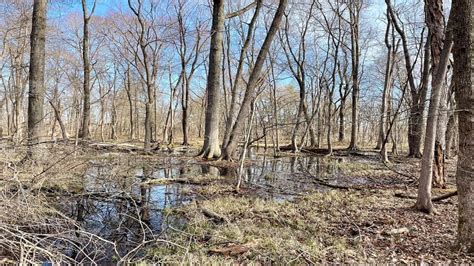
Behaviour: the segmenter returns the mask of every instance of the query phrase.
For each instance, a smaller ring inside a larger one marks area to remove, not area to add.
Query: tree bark
[[[455,41],[454,54],[454,80],[459,122],[459,153],[457,165],[456,180],[458,191],[458,196],[459,204],[458,211],[459,215],[458,230],[458,242],[461,248],[469,252],[474,253],[474,163],[474,82],[473,78],[474,70],[474,3],[470,0],[453,1],[452,10],[454,14],[454,37]]]
[[[383,93],[382,94],[382,103],[380,117],[379,132],[377,144],[376,149],[381,149],[383,141],[385,137],[386,128],[387,114],[388,97],[390,94],[391,83],[392,53],[392,44],[390,41],[389,37],[391,25],[392,24],[391,19],[389,12],[387,12],[387,25],[385,35],[385,44],[387,48],[387,58],[385,72]]]
[[[83,72],[84,76],[83,85],[83,104],[82,121],[81,128],[79,133],[79,137],[84,139],[88,139],[90,134],[89,130],[90,122],[90,95],[91,91],[90,82],[90,76],[91,68],[89,54],[89,22],[95,8],[95,2],[90,14],[88,14],[86,0],[82,0],[83,20],[83,35],[82,46]]]
[[[43,121],[43,109],[45,89],[44,82],[45,58],[46,19],[47,0],[35,0],[33,6],[32,26],[30,38],[30,55],[29,78],[28,116],[28,141],[29,147],[27,157],[34,159],[40,158],[41,154],[38,152],[37,145],[40,140],[41,132]]]
[[[134,123],[133,106],[131,90],[130,70],[130,68],[128,65],[125,75],[125,88],[127,96],[129,107],[129,124],[130,128],[129,135],[130,140],[132,140],[135,138],[134,133]]]
[[[417,201],[415,207],[422,212],[431,213],[433,212],[433,206],[431,200],[432,174],[435,143],[437,123],[439,110],[439,106],[441,98],[441,92],[449,62],[449,58],[452,46],[453,46],[452,35],[449,23],[452,23],[450,18],[448,22],[448,27],[446,32],[446,36],[439,63],[434,76],[432,92],[428,114],[424,144],[423,154]]]
[[[451,159],[453,156],[453,145],[455,136],[456,122],[456,118],[457,114],[456,114],[452,111],[449,116],[447,127],[446,136],[446,159]]]
[[[431,67],[435,72],[440,62],[440,54],[442,49],[444,34],[444,27],[443,0],[426,0],[425,3],[426,17],[427,21],[426,23],[429,30],[430,37],[431,57],[432,58]],[[441,99],[439,107],[439,112],[437,124],[434,158],[435,167],[433,169],[433,181],[435,186],[441,187],[445,186],[446,181],[444,164],[445,158],[445,137],[447,121],[447,86],[441,86]],[[433,88],[435,79],[433,77],[432,82],[432,86]]]
[[[142,1],[138,1],[136,8],[130,0],[128,0],[128,5],[135,16],[139,25],[137,43],[141,57],[137,53],[135,57],[142,69],[136,64],[137,71],[144,71],[144,74],[140,74],[143,82],[146,88],[145,115],[145,119],[144,126],[145,130],[144,139],[144,150],[148,152],[151,150],[151,143],[153,138],[154,124],[154,117],[155,93],[155,84],[158,66],[157,61],[157,55],[161,48],[161,44],[157,44],[156,40],[156,36],[152,36],[155,32],[149,29],[153,26],[145,19],[144,14],[154,11],[143,11],[144,4]],[[154,8],[152,4],[150,8]]]
[[[67,140],[68,139],[67,132],[66,128],[63,121],[62,121],[60,108],[60,104],[59,100],[58,103],[57,107],[56,104],[52,102],[54,101],[49,101],[49,102],[52,107],[54,112],[55,118],[60,126],[61,131],[63,140]]]
[[[206,158],[217,158],[222,154],[219,146],[219,123],[220,117],[219,110],[220,92],[219,94],[221,77],[220,77],[222,70],[220,69],[223,53],[223,49],[222,45],[224,25],[225,16],[224,9],[224,0],[213,0],[213,14],[211,34],[211,43],[209,57],[209,65],[206,92],[207,90],[207,105],[205,119],[205,124],[204,143],[200,155]]]
[[[351,72],[352,80],[352,114],[351,137],[351,141],[349,147],[350,150],[358,150],[358,133],[359,111],[359,94],[360,90],[359,85],[359,63],[360,59],[359,36],[359,15],[362,4],[360,0],[355,0],[351,2],[349,9],[351,27],[350,25],[351,37],[351,50],[352,74]]]
[[[389,104],[392,86],[392,77],[394,65],[394,61],[396,54],[395,42],[395,37],[393,31],[391,41],[389,37],[390,35],[392,19],[387,9],[387,26],[385,36],[385,44],[387,48],[387,59],[385,73],[384,86],[382,98],[381,115],[379,129],[379,135],[377,148],[382,150],[380,152],[384,162],[388,162],[388,157],[385,143],[386,135],[388,129],[390,117]]]

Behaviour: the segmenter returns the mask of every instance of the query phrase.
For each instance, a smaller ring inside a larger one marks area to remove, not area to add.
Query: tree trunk
[[[221,154],[219,143],[219,124],[220,116],[219,109],[221,72],[220,65],[222,59],[223,49],[222,45],[224,25],[225,16],[224,9],[224,0],[213,0],[213,14],[211,34],[211,43],[209,57],[209,65],[206,92],[207,90],[207,105],[205,119],[205,124],[204,143],[200,155],[206,158],[218,158]]]
[[[44,82],[45,58],[46,10],[47,2],[46,0],[35,0],[33,6],[32,26],[30,38],[30,54],[29,77],[28,117],[28,141],[29,147],[27,157],[34,159],[40,158],[41,154],[38,153],[37,146],[40,140],[41,132],[43,121],[43,109],[45,89]]]
[[[83,49],[82,53],[84,78],[83,83],[83,105],[82,122],[79,137],[84,139],[88,139],[90,134],[89,130],[90,122],[90,95],[91,91],[90,84],[90,74],[91,68],[89,56],[89,23],[90,19],[95,7],[95,2],[91,13],[88,15],[86,0],[82,0],[83,18],[83,38],[82,42],[83,46],[82,49]]]
[[[395,44],[395,38],[393,28],[391,29],[392,24],[392,20],[388,10],[387,11],[387,26],[385,34],[385,44],[387,48],[387,59],[385,73],[384,86],[382,98],[381,116],[380,120],[379,131],[379,136],[377,146],[377,148],[381,149],[380,153],[384,162],[388,162],[388,158],[385,140],[387,139],[386,136],[388,130],[390,126],[390,98],[392,87],[392,78],[395,61],[397,47],[392,47],[397,44]],[[391,35],[391,41],[390,38],[390,33]],[[392,145],[396,145],[395,143]]]
[[[112,93],[111,110],[111,125],[110,129],[111,129],[110,137],[112,140],[116,140],[117,138],[117,112],[116,107],[117,109],[116,102],[116,87],[115,89],[116,75],[117,74],[115,71],[114,76],[114,81]]]
[[[279,128],[278,111],[277,90],[277,83],[274,71],[273,64],[274,66],[273,59],[271,59],[270,62],[271,71],[272,79],[272,106],[274,126],[274,137],[275,141],[274,145],[275,145],[274,149],[275,153],[280,151],[279,138]]]
[[[458,232],[458,242],[461,248],[469,252],[474,253],[474,166],[474,131],[474,83],[473,79],[474,67],[473,61],[474,55],[474,3],[469,0],[460,0],[458,1],[453,1],[452,10],[455,19],[454,34],[455,43],[454,52],[454,80],[458,111],[459,127],[459,153],[457,165],[456,181],[457,185],[459,205],[458,210],[459,215]]]
[[[189,145],[188,134],[188,115],[189,93],[189,87],[186,81],[183,85],[182,100],[182,124],[183,140],[182,145]]]
[[[457,114],[453,112],[451,112],[449,116],[448,125],[447,123],[446,140],[446,159],[451,159],[453,156],[453,147],[455,134],[456,122],[455,123]],[[454,105],[452,108],[454,109]]]
[[[417,201],[415,207],[419,210],[428,213],[433,213],[433,206],[431,200],[432,174],[435,143],[438,114],[441,97],[441,92],[449,62],[449,57],[453,43],[449,23],[452,23],[450,18],[448,22],[448,27],[444,44],[440,58],[439,64],[433,77],[433,85],[427,121],[421,170]]]
[[[99,81],[99,85],[100,107],[100,120],[99,124],[100,128],[100,138],[102,142],[105,141],[104,134],[105,110],[105,99],[103,93],[103,88]]]
[[[291,143],[291,148],[294,153],[298,152],[297,136],[302,117],[304,111],[304,107],[305,103],[304,102],[305,94],[305,90],[304,85],[300,86],[299,93],[299,105],[296,120],[296,122],[292,132]]]
[[[129,124],[130,128],[129,135],[130,140],[132,140],[135,138],[134,133],[134,123],[133,106],[131,90],[130,70],[128,66],[126,73],[126,75],[125,88],[129,105]]]
[[[243,130],[244,122],[250,111],[251,103],[255,97],[255,91],[262,68],[272,42],[273,38],[278,30],[280,24],[285,11],[288,0],[280,0],[279,5],[275,14],[271,25],[269,29],[259,53],[254,67],[250,75],[241,108],[239,112],[231,132],[228,144],[224,149],[223,159],[229,160],[232,158],[233,154],[236,149],[238,141],[238,135]]]
[[[424,49],[423,67],[421,84],[419,89],[411,88],[412,99],[410,110],[408,132],[408,136],[409,152],[408,157],[421,158],[421,142],[423,133],[425,104],[428,90],[428,86],[430,73],[430,59],[431,59],[430,42],[431,36],[428,34]]]
[[[62,120],[61,115],[59,101],[57,106],[52,102],[54,101],[49,101],[49,102],[52,107],[54,112],[55,118],[60,126],[61,131],[63,140],[67,140],[68,138],[66,128]]]
[[[339,112],[339,125],[338,136],[338,140],[339,142],[343,142],[345,138],[344,123],[344,116],[345,102],[345,98],[341,100]]]
[[[229,140],[231,131],[234,123],[236,110],[237,106],[238,90],[240,86],[242,80],[242,76],[244,69],[245,61],[245,56],[253,38],[255,25],[262,5],[263,0],[257,0],[257,5],[247,30],[247,35],[241,50],[234,82],[231,89],[231,100],[230,107],[226,124],[224,137],[223,142],[223,148],[227,145]],[[230,67],[229,72],[230,74]],[[230,50],[230,48],[227,49]],[[230,60],[230,58],[227,59]]]
[[[352,1],[349,9],[351,26],[351,44],[352,80],[352,114],[351,137],[351,141],[349,147],[350,150],[358,150],[358,124],[359,120],[358,116],[359,108],[359,66],[360,51],[359,44],[359,16],[361,5],[362,3],[358,0]]]
[[[445,137],[447,121],[447,86],[441,86],[441,99],[439,107],[439,112],[437,124],[434,157],[435,166],[433,169],[433,181],[435,186],[441,187],[445,186],[446,181],[444,164],[445,160]],[[427,24],[429,30],[432,62],[431,67],[436,72],[440,59],[440,54],[442,49],[444,34],[444,27],[443,0],[426,0],[425,5]],[[432,88],[434,85],[434,79],[432,79]]]
[[[415,79],[413,73],[413,66],[411,60],[409,46],[403,27],[398,21],[398,17],[392,9],[391,2],[390,0],[385,0],[390,17],[394,27],[399,34],[402,42],[402,45],[406,71],[407,75],[408,83],[411,93],[412,103],[411,101],[409,120],[408,134],[409,156],[417,157],[421,157],[420,149],[423,124],[423,114],[425,101],[428,88],[429,70],[430,72],[429,61],[429,45],[427,41],[425,48],[422,79],[419,90],[415,84]]]

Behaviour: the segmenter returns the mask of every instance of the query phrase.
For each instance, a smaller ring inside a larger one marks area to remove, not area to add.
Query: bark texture
[[[457,166],[456,179],[458,190],[459,205],[458,242],[461,248],[465,249],[474,254],[474,156],[474,60],[474,3],[470,0],[453,1],[452,11],[454,14],[455,23],[454,32],[455,43],[454,52],[454,78],[459,124],[459,152]]]
[[[83,108],[82,121],[81,128],[79,133],[79,137],[85,139],[89,138],[90,114],[91,103],[90,102],[91,87],[90,84],[90,76],[91,68],[89,54],[89,23],[93,12],[95,8],[95,0],[94,5],[90,14],[88,14],[87,5],[86,0],[82,0],[83,20],[83,33],[82,48],[83,70],[84,77],[83,84]]]
[[[430,36],[431,58],[431,67],[435,74],[439,64],[441,52],[443,44],[444,32],[444,25],[445,23],[443,11],[443,0],[425,0],[426,23],[428,27]],[[441,99],[439,107],[439,114],[437,123],[434,160],[435,166],[433,169],[434,185],[439,187],[443,187],[446,181],[444,164],[445,160],[445,137],[447,122],[447,86],[441,86]],[[434,87],[435,78],[432,78],[432,87]]]
[[[205,119],[205,123],[204,144],[200,153],[203,157],[210,158],[219,157],[221,153],[219,145],[219,119],[220,121],[219,106],[221,73],[222,71],[221,64],[223,53],[223,48],[222,46],[225,16],[224,11],[224,0],[213,0],[213,14],[211,43],[209,57],[209,66],[207,84],[206,90],[207,94],[207,105]]]
[[[351,139],[349,149],[354,150],[358,150],[358,132],[359,110],[359,95],[360,91],[359,84],[359,65],[360,59],[359,36],[359,14],[362,7],[362,0],[353,0],[349,6],[349,10],[351,26],[351,47],[352,69],[352,114]]]
[[[28,142],[29,146],[28,153],[28,157],[35,159],[41,156],[37,151],[37,145],[40,140],[43,117],[43,107],[45,90],[44,81],[45,59],[45,45],[46,23],[46,14],[47,0],[35,0],[33,5],[32,28],[30,38],[30,55],[29,78],[28,111]]]
[[[449,24],[448,25],[444,45],[441,54],[439,64],[433,77],[433,85],[428,114],[422,161],[420,178],[418,190],[418,196],[415,208],[423,212],[432,213],[433,211],[433,206],[431,200],[432,175],[434,154],[436,134],[440,101],[441,101],[442,87],[443,86],[448,64],[449,64],[449,58],[453,44],[452,37],[452,33]],[[452,23],[450,19],[448,23]]]

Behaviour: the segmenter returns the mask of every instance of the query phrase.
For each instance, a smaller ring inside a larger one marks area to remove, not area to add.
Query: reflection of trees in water
[[[127,169],[126,178],[117,177],[117,170],[110,166],[95,166],[89,170],[82,191],[106,195],[115,195],[108,197],[85,197],[72,200],[71,216],[80,224],[89,231],[97,234],[110,241],[117,242],[121,252],[125,252],[144,239],[147,239],[164,228],[170,223],[176,224],[178,217],[169,218],[163,216],[163,210],[181,203],[190,197],[181,191],[188,185],[177,184],[149,186],[147,181],[156,178],[184,178],[196,175],[226,176],[232,178],[237,177],[237,167],[216,167],[211,165],[194,163],[188,164],[169,163],[169,164],[152,165],[146,164],[139,169]],[[326,173],[332,175],[338,171],[339,160],[312,156],[304,157],[291,157],[275,159],[270,157],[262,156],[250,162],[253,164],[245,167],[244,178],[245,182],[255,184],[268,185],[270,190],[274,188],[291,191],[299,191],[308,189],[308,183],[304,181],[304,176],[298,174],[308,172],[314,175],[319,176]],[[137,170],[140,174],[135,179],[134,174]]]

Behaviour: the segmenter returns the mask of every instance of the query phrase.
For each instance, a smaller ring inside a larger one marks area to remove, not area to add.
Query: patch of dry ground
[[[474,263],[474,258],[459,252],[454,248],[457,222],[455,198],[436,205],[438,214],[433,216],[422,214],[411,210],[414,200],[395,198],[392,191],[387,190],[353,191],[333,191],[313,194],[291,201],[278,202],[256,198],[227,196],[215,198],[186,205],[175,210],[174,215],[185,216],[187,225],[180,229],[172,227],[168,229],[167,236],[170,241],[177,243],[181,246],[158,245],[150,249],[149,260],[172,263],[183,261],[198,263],[208,262],[259,263],[296,263],[300,264],[311,263],[357,262],[374,263],[384,262],[388,263],[439,262]],[[217,219],[205,214],[210,212],[224,218]]]

